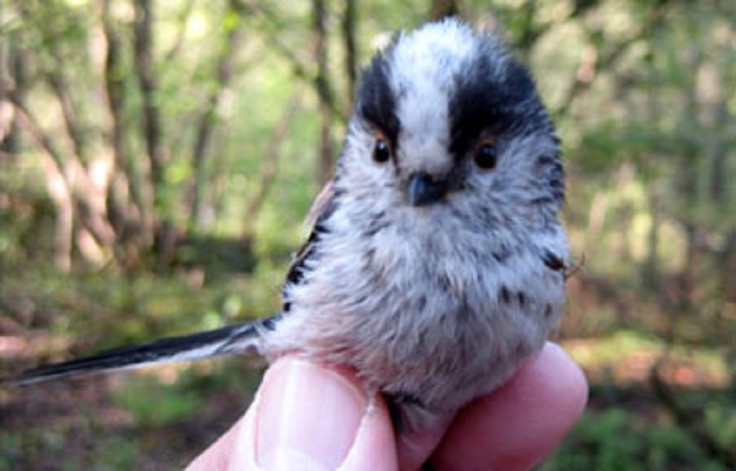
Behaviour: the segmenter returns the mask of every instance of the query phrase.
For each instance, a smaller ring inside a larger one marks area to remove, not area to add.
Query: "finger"
[[[203,467],[191,469],[343,469],[347,471],[358,471],[374,469],[396,470],[395,444],[389,415],[385,404],[379,396],[367,394],[352,372],[342,369],[334,369],[294,358],[286,358],[276,362],[267,372],[255,400],[245,417],[223,437],[192,464]]]
[[[494,469],[528,469],[548,455],[560,442],[580,417],[587,401],[587,383],[581,370],[559,346],[548,342],[541,352],[522,366],[517,374],[505,385],[493,393],[476,400],[460,412],[433,457],[432,461],[437,470],[448,469],[481,470]]]
[[[404,471],[410,471],[419,469],[428,459],[444,435],[449,425],[452,417],[439,419],[433,424],[424,428],[420,431],[407,434],[399,434],[397,438],[397,448],[399,468]]]

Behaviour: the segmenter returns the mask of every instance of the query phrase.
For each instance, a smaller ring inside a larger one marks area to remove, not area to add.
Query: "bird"
[[[107,351],[89,357],[38,367],[21,373],[10,381],[18,386],[91,372],[126,369],[163,362],[195,360],[222,355],[252,353],[272,362],[288,353],[326,364],[349,365],[369,388],[381,392],[393,409],[397,428],[416,432],[454,415],[463,406],[503,385],[525,359],[539,351],[562,317],[565,301],[565,282],[570,256],[566,233],[559,219],[565,188],[560,142],[530,72],[511,53],[498,32],[475,28],[452,17],[397,34],[364,68],[333,177],[316,199],[308,217],[311,230],[305,244],[294,255],[284,281],[282,310],[270,317],[208,331]]]

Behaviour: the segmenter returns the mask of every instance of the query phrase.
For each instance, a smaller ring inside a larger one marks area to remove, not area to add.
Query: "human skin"
[[[388,409],[382,397],[374,392],[369,392],[350,369],[316,364],[297,357],[285,357],[274,363],[267,372],[253,402],[246,413],[221,437],[189,465],[189,470],[263,469],[271,470],[302,469],[326,470],[339,468],[346,471],[416,469],[429,458],[436,470],[500,469],[505,470],[528,469],[549,455],[578,420],[587,402],[587,384],[581,370],[559,346],[548,342],[539,354],[525,362],[506,384],[489,395],[478,398],[462,410],[448,427],[429,431],[419,436],[395,438]]]

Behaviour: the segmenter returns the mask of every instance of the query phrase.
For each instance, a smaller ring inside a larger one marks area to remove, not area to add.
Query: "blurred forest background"
[[[225,325],[278,311],[280,284],[291,255],[305,235],[301,221],[337,156],[360,66],[397,30],[456,13],[478,25],[502,27],[517,56],[531,68],[562,137],[569,179],[564,215],[576,258],[585,264],[569,282],[569,311],[556,337],[584,368],[591,382],[590,406],[578,427],[542,469],[736,470],[736,2],[726,0],[397,0],[313,0],[309,2],[236,0],[3,0],[0,8],[0,373],[7,374],[42,362],[65,359],[106,348]],[[0,391],[0,469],[168,469],[182,466],[228,427],[247,404],[260,378],[241,360],[218,360]]]

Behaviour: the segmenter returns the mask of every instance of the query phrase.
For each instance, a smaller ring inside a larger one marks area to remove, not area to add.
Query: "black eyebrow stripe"
[[[479,52],[480,56],[466,74],[456,78],[454,92],[450,99],[451,140],[450,151],[456,158],[460,158],[477,139],[486,134],[491,137],[503,138],[506,134],[519,132],[521,123],[537,129],[540,125],[538,109],[542,106],[537,96],[534,82],[526,68],[510,57],[501,58],[505,63],[503,67],[498,66],[499,57],[494,57],[497,51],[488,50]]]
[[[397,142],[400,129],[400,123],[396,115],[396,98],[390,83],[388,60],[385,53],[375,57],[367,68],[362,72],[362,84],[357,99],[356,112],[361,118],[382,131],[394,146]]]

